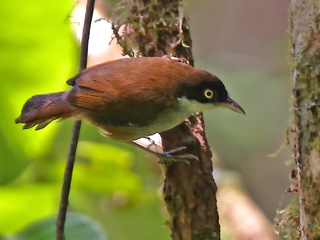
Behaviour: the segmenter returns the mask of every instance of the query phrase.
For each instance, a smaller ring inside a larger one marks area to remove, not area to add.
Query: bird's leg
[[[150,137],[148,136],[143,138],[147,139],[150,143],[146,148],[149,149],[153,147],[153,145],[155,149],[159,149],[158,148],[162,149],[162,147],[160,145],[156,144],[156,142]]]
[[[177,154],[180,152],[187,149],[185,148],[187,147],[181,147],[164,152],[158,152],[154,151],[135,142],[130,142],[129,144],[133,146],[137,147],[154,155],[155,155],[159,158],[158,162],[161,164],[163,164],[173,162],[184,162],[189,164],[188,160],[199,160],[197,157],[191,154]]]
[[[192,154],[176,154],[179,153],[181,151],[188,149],[184,146],[185,147],[181,147],[170,150],[169,151],[156,153],[159,158],[158,162],[161,164],[164,164],[170,162],[183,162],[189,164],[190,164],[188,160],[194,160],[199,161],[198,157]]]

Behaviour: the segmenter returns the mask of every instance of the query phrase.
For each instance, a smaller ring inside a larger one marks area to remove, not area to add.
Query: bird
[[[225,107],[242,114],[246,114],[241,106],[231,99],[222,81],[215,75],[203,70],[193,67],[178,59],[166,57],[140,57],[136,58],[125,58],[109,61],[87,68],[66,82],[72,87],[68,91],[36,95],[27,100],[22,109],[21,116],[17,118],[15,122],[24,124],[24,129],[35,127],[36,130],[42,129],[54,120],[72,118],[79,120],[84,120],[98,127],[103,135],[118,141],[130,143],[137,139],[168,130],[178,125],[193,114],[216,107]]]

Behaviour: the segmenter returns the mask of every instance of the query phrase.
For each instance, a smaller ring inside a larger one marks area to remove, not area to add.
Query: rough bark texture
[[[294,117],[294,121],[292,131],[293,135],[292,144],[296,167],[292,175],[293,184],[290,190],[295,190],[298,194],[298,200],[293,202],[282,214],[288,221],[282,221],[281,235],[290,239],[296,239],[307,240],[320,239],[320,106],[320,19],[320,0],[291,0],[290,5],[290,20],[292,52],[293,63],[294,63],[293,75],[294,89],[293,87]]]
[[[189,153],[199,157],[199,161],[193,160],[190,164],[182,163],[167,164],[165,167],[163,192],[164,198],[170,217],[171,238],[175,240],[213,240],[220,239],[220,231],[219,220],[216,201],[216,194],[217,188],[214,180],[212,176],[212,170],[211,153],[206,139],[202,114],[201,113],[191,117],[183,123],[171,130],[161,133],[163,144],[163,148],[165,151],[183,146],[188,147],[185,153]],[[188,60],[189,64],[193,65],[193,60],[191,48],[192,43],[187,20],[184,16],[182,10],[181,1],[177,0],[159,0],[155,1],[147,0],[120,1],[118,10],[114,12],[114,18],[113,29],[116,37],[119,43],[123,48],[123,53],[132,57],[137,56],[155,56],[172,55],[176,57],[182,57]]]

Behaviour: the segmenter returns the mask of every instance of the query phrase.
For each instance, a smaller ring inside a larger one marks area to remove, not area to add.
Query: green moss
[[[287,239],[294,240],[299,239],[299,201],[298,197],[294,197],[290,202],[285,209],[281,210],[278,210],[275,219],[275,229],[277,234],[279,235],[280,239]]]
[[[179,11],[181,2],[177,0],[171,1],[162,0],[160,1],[144,1],[145,4],[142,4],[137,1],[120,1],[114,13],[114,17],[113,24],[113,31],[116,39],[123,49],[123,55],[127,55],[131,57],[144,56],[153,56],[172,55],[176,56],[179,48],[191,48],[191,41],[190,37],[186,37],[189,32],[183,13]]]

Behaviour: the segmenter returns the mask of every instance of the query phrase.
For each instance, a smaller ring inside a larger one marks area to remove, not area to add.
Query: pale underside
[[[204,110],[213,108],[215,105],[211,103],[204,104],[196,101],[183,98],[178,98],[179,104],[175,111],[170,110],[165,112],[162,112],[159,116],[155,121],[146,126],[140,127],[130,122],[127,126],[111,126],[111,125],[101,128],[101,133],[105,136],[112,139],[128,142],[142,137],[146,137],[153,134],[168,130],[178,125],[191,115]],[[121,132],[123,134],[118,134]]]

